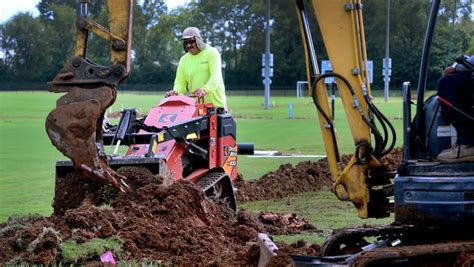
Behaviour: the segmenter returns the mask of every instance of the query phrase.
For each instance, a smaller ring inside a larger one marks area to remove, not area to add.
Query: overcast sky
[[[41,0],[15,0],[17,1],[9,0],[0,0],[0,24],[8,20],[14,15],[19,12],[31,12],[35,17],[39,14],[36,8],[37,3]],[[183,4],[189,2],[189,0],[165,0],[165,4],[166,3],[170,9]]]

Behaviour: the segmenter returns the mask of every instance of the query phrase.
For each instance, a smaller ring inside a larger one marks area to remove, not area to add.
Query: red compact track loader
[[[164,99],[156,106],[152,107],[147,116],[142,119],[137,119],[137,113],[135,109],[123,109],[118,125],[114,126],[104,122],[103,144],[99,149],[99,155],[105,156],[103,145],[115,146],[114,154],[106,156],[109,166],[114,170],[124,166],[138,166],[143,167],[164,178],[164,183],[169,184],[182,179],[196,183],[207,195],[227,201],[232,209],[236,210],[236,202],[234,194],[233,182],[237,177],[237,153],[253,153],[253,144],[236,145],[236,125],[234,119],[222,109],[217,109],[211,104],[204,104],[198,99],[186,96],[173,96]],[[56,214],[63,214],[67,209],[77,207],[80,203],[63,204],[69,199],[67,190],[62,185],[72,181],[66,181],[68,174],[75,172],[72,161],[58,161],[56,168],[56,188],[54,206]],[[125,144],[128,148],[123,156],[117,156],[118,147]]]
[[[218,109],[211,104],[205,104],[202,100],[186,96],[175,96],[164,99],[148,113],[144,120],[137,119],[137,112],[133,109],[125,109],[117,126],[104,125],[105,111],[114,103],[117,96],[117,87],[130,75],[134,0],[122,0],[106,1],[109,19],[107,28],[88,17],[88,0],[80,0],[80,14],[77,20],[76,46],[74,56],[61,70],[49,85],[49,90],[58,93],[66,93],[57,100],[56,106],[47,117],[45,128],[54,146],[71,160],[58,162],[56,168],[56,186],[53,207],[56,214],[63,214],[67,209],[77,207],[91,198],[90,192],[106,184],[123,192],[130,191],[126,177],[118,173],[117,169],[122,166],[139,166],[163,177],[165,183],[169,184],[182,179],[188,180],[198,185],[207,195],[226,200],[232,208],[237,209],[232,182],[237,176],[237,161],[236,126],[233,118],[222,109]],[[111,54],[111,65],[105,66],[97,64],[87,58],[87,41],[91,33],[108,41]],[[122,145],[128,145],[128,150],[123,156],[117,156],[118,147]],[[242,145],[240,152],[252,153],[254,145]],[[106,155],[104,145],[116,146],[113,154]]]

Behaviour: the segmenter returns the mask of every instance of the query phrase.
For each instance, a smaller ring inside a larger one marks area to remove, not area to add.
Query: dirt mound
[[[277,233],[291,233],[316,228],[293,215],[257,214],[242,210],[236,214],[225,204],[208,201],[199,188],[188,182],[176,183],[168,187],[155,183],[156,177],[139,169],[127,168],[118,171],[129,177],[128,181],[134,189],[131,193],[124,193],[105,194],[108,188],[78,187],[83,191],[80,197],[82,200],[78,207],[66,209],[62,215],[54,215],[48,218],[36,217],[25,219],[11,219],[5,224],[0,225],[0,264],[8,263],[17,264],[24,262],[36,264],[53,264],[58,263],[89,264],[100,263],[99,252],[70,254],[71,246],[79,252],[79,247],[86,247],[94,242],[101,244],[103,249],[112,250],[116,259],[130,262],[135,260],[181,266],[196,265],[232,266],[255,265],[259,259],[255,257],[254,246],[258,232]],[[104,195],[100,197],[93,197],[99,192]],[[118,248],[112,245],[118,243]]]
[[[310,161],[303,161],[299,163],[294,167],[290,164],[281,165],[277,171],[267,173],[256,181],[245,181],[242,176],[239,176],[235,184],[238,190],[237,195],[238,201],[245,202],[245,201],[266,200],[282,198],[303,192],[311,192],[326,189],[330,189],[332,185],[331,176],[326,158],[314,162]],[[402,152],[401,148],[396,148],[382,159],[382,169],[391,170],[396,170],[402,159]],[[353,155],[342,155],[342,163],[347,164]]]
[[[382,158],[381,162],[384,167],[388,170],[393,171],[397,170],[398,166],[400,165],[403,158],[403,153],[402,148],[394,148],[391,152]]]
[[[281,235],[294,234],[299,233],[303,231],[317,231],[316,227],[308,223],[304,220],[299,218],[295,213],[281,215],[270,212],[261,212],[258,216],[259,221],[264,225],[266,232],[275,235]]]
[[[25,263],[50,265],[59,263],[68,264],[100,265],[100,254],[107,250],[111,251],[117,260],[131,262],[160,263],[165,266],[173,265],[184,266],[255,266],[258,261],[257,233],[264,232],[271,234],[290,234],[302,231],[317,231],[315,227],[298,218],[295,214],[276,214],[265,212],[257,214],[241,209],[236,215],[225,203],[217,203],[207,200],[201,190],[191,183],[182,182],[166,187],[160,184],[161,178],[153,175],[145,169],[128,167],[119,169],[119,173],[127,177],[127,182],[132,188],[132,193],[119,193],[112,188],[91,183],[74,174],[59,182],[63,192],[55,198],[54,205],[56,214],[50,217],[32,216],[25,218],[10,218],[7,223],[0,225],[0,265]],[[250,183],[240,180],[237,184],[240,199],[248,200],[276,198],[302,192],[319,190],[330,187],[331,183],[326,160],[315,162],[304,161],[293,167],[289,164],[283,165],[276,171],[264,175],[258,182]],[[281,258],[285,258],[284,253],[295,254],[319,255],[319,245],[308,246],[303,241],[290,245],[277,241]],[[401,151],[397,150],[384,159],[388,169],[398,165],[401,158]]]
[[[235,184],[238,190],[237,193],[237,197],[239,201],[246,201],[276,199],[303,192],[317,191],[331,186],[331,181],[329,171],[327,165],[327,161],[324,159],[316,162],[306,161],[300,162],[294,167],[290,164],[281,165],[277,171],[267,173],[258,180],[249,182],[243,180],[243,179],[240,175]]]

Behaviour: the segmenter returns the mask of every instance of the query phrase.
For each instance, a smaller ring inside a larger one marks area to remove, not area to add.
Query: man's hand
[[[172,96],[178,95],[180,94],[176,91],[172,90],[168,91],[165,93],[165,98]]]
[[[200,98],[204,97],[206,94],[205,90],[201,88],[200,88],[195,91],[193,93],[194,96]]]
[[[452,66],[447,67],[444,71],[443,70],[442,76],[446,76],[447,75],[455,72],[455,68]]]

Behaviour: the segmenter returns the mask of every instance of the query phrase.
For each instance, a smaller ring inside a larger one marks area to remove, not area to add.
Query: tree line
[[[144,0],[134,4],[133,53],[132,74],[126,83],[130,85],[137,84],[151,84],[171,88],[178,60],[184,52],[182,44],[179,40],[182,30],[189,26],[199,26],[206,41],[221,52],[224,65],[223,70],[226,86],[231,89],[262,88],[261,65],[262,54],[265,50],[266,1],[240,0],[195,0],[184,6],[169,11],[163,0]],[[0,25],[0,83],[38,82],[43,83],[51,80],[72,56],[75,43],[75,23],[79,5],[77,0],[41,0],[37,6],[40,16],[34,17],[29,13],[19,13]],[[421,52],[431,1],[427,0],[391,0],[390,51],[392,62],[391,88],[400,88],[403,82],[409,80],[416,85],[418,75]],[[447,0],[442,2],[431,51],[427,85],[433,89],[442,70],[461,54],[474,54],[474,30],[472,0]],[[303,47],[293,1],[273,0],[271,4],[271,50],[274,55],[274,72],[272,87],[293,88],[297,81],[306,79]],[[382,63],[385,52],[385,33],[387,0],[373,0],[364,2],[364,17],[368,56],[374,63],[374,88],[383,88]],[[94,35],[89,38],[88,57],[98,64],[109,65],[109,50],[105,41]],[[102,24],[107,26],[107,10],[103,0],[91,0],[89,8],[90,17]],[[321,60],[327,58],[315,19],[309,14],[317,56]]]

